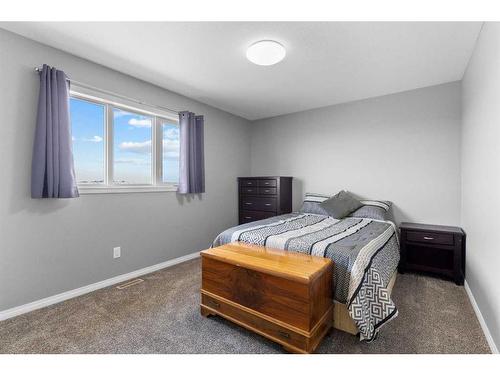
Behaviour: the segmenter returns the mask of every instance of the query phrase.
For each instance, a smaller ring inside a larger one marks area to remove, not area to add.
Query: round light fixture
[[[281,61],[286,56],[286,51],[283,45],[278,42],[271,40],[263,40],[255,43],[249,46],[246,53],[247,58],[252,62],[258,65],[266,66],[273,65]]]

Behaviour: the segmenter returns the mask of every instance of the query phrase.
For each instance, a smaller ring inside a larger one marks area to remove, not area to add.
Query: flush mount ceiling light
[[[273,65],[281,61],[286,56],[286,51],[283,45],[278,42],[271,40],[263,40],[255,43],[249,46],[246,53],[247,58],[252,62],[258,65],[266,66]]]

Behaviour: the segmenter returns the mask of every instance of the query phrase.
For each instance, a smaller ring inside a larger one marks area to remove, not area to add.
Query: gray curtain
[[[72,149],[71,127],[69,109],[69,82],[64,72],[44,65],[40,75],[40,86],[32,164],[31,194],[33,198],[71,198],[79,196],[74,169]]]
[[[179,112],[180,138],[180,168],[178,192],[182,194],[201,193],[205,193],[204,153],[204,120],[203,116],[197,116],[193,113],[188,111]]]

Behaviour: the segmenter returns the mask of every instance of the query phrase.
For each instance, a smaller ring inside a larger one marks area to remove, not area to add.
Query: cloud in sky
[[[95,135],[91,138],[87,138],[83,139],[85,142],[90,142],[99,143],[103,141],[103,138],[101,136]]]
[[[114,163],[121,164],[125,164],[142,165],[150,165],[150,161],[149,160],[133,159],[117,159],[119,160],[115,160]]]
[[[113,111],[113,116],[116,118],[125,116],[130,115],[131,115],[130,113],[117,108],[116,107]]]
[[[177,128],[169,128],[165,131],[164,132],[164,139],[170,139],[175,140],[179,138],[179,129]]]
[[[179,153],[180,149],[179,141],[177,140],[164,139],[163,142],[163,153],[164,157],[169,158],[175,159],[179,157]]]
[[[142,128],[147,127],[151,127],[151,119],[149,118],[139,118],[133,117],[135,118],[131,118],[128,122],[129,125],[136,127]]]
[[[123,142],[118,146],[121,151],[141,154],[146,154],[151,153],[151,140],[141,142]],[[179,157],[180,146],[178,140],[164,139],[163,142],[163,153],[164,157],[169,158],[175,159]]]
[[[151,152],[151,142],[149,139],[148,141],[140,142],[122,142],[119,146],[119,150],[130,152],[142,154],[149,153]]]

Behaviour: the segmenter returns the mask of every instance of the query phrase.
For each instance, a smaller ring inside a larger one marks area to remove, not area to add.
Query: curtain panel
[[[40,86],[33,153],[32,164],[31,193],[32,198],[71,198],[79,196],[75,175],[72,148],[71,128],[69,108],[69,82],[64,72],[43,64],[43,68],[40,74]]]
[[[204,120],[203,116],[198,116],[191,112],[187,111],[179,112],[180,140],[180,167],[178,192],[182,194],[205,193],[204,150]]]

